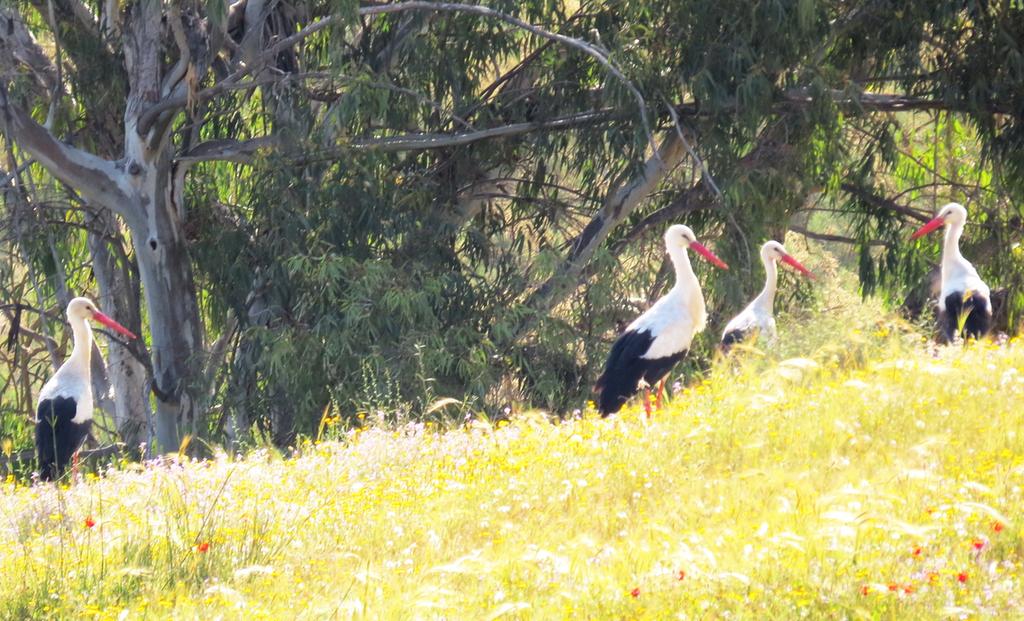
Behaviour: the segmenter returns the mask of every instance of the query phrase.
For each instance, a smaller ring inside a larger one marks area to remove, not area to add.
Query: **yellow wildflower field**
[[[0,504],[0,617],[100,619],[402,619],[1009,618],[1024,615],[1024,344],[931,348],[911,333],[884,327],[855,330],[804,357],[780,359],[748,352],[738,360],[721,361],[647,421],[636,400],[618,416],[603,420],[590,411],[559,423],[536,411],[493,425],[483,420],[448,430],[419,425],[338,432],[338,440],[305,446],[287,459],[265,450],[234,460],[182,461],[110,471],[69,487],[6,485]]]

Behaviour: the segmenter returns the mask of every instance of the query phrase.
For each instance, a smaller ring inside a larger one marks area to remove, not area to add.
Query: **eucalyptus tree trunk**
[[[90,228],[87,239],[93,269],[99,292],[98,305],[135,333],[141,334],[140,293],[137,278],[131,272],[127,258],[112,251],[113,244],[119,242],[120,233],[114,220],[109,213],[101,211],[91,215],[88,221]],[[106,358],[107,373],[113,390],[113,418],[120,438],[132,451],[152,442],[150,391],[149,373],[139,356],[145,355],[145,348],[136,342],[127,346],[134,348],[134,353],[122,345],[109,346]]]
[[[124,29],[124,50],[130,90],[125,108],[124,185],[129,204],[127,222],[130,231],[149,317],[153,368],[153,392],[156,398],[155,432],[157,445],[163,451],[178,449],[184,433],[194,432],[197,386],[190,385],[198,366],[197,353],[202,351],[202,335],[191,263],[184,230],[185,210],[181,200],[182,189],[174,185],[184,180],[174,174],[172,143],[169,137],[172,117],[159,118],[146,129],[140,127],[140,117],[162,97],[162,39],[163,19],[162,2],[144,0],[131,7]]]
[[[188,70],[203,72],[206,67],[201,54],[192,55],[194,41],[183,35],[182,16],[174,4],[169,10],[179,22],[170,24],[179,48],[179,62],[164,77],[164,5],[156,0],[144,0],[127,5],[122,32],[129,91],[124,110],[123,157],[114,162],[61,141],[10,98],[6,81],[0,84],[0,125],[6,139],[15,143],[61,181],[77,191],[89,205],[117,214],[127,224],[137,261],[150,327],[153,377],[151,388],[156,398],[155,440],[159,451],[177,450],[184,432],[193,430],[197,388],[192,380],[203,345],[194,281],[184,231],[184,208],[180,199],[183,176],[175,174],[170,126],[181,107],[172,107],[141,125],[139,120],[165,98],[183,98],[189,87]],[[19,62],[21,48],[36,46],[30,38],[3,41],[11,55],[0,58],[6,65]],[[135,418],[147,409],[137,390],[127,388],[124,397],[137,399],[136,404],[123,403]],[[114,353],[112,364],[131,370],[135,378],[139,369]],[[205,29],[193,28],[194,37],[205,37]],[[100,266],[100,280],[113,275]],[[117,288],[111,278],[109,292]]]

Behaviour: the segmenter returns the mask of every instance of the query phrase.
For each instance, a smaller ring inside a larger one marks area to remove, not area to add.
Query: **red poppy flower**
[[[196,548],[198,552],[203,553],[207,552],[211,544],[207,541],[205,541],[197,544]]]
[[[902,585],[902,589],[905,594],[912,594],[915,590],[913,585],[909,584]]]
[[[916,557],[920,556],[922,553],[922,548],[920,547],[915,547],[912,552],[912,555]]]
[[[84,521],[84,524],[86,528],[92,528],[94,527],[96,523],[91,516],[90,517],[86,517]]]
[[[889,583],[888,586],[888,590],[894,592],[898,590],[900,586],[896,583]]]
[[[957,580],[961,583],[966,583],[968,579],[968,575],[966,572],[962,572],[957,575]]]
[[[1001,522],[996,520],[993,524],[993,530],[996,532],[1000,532],[1004,529],[1005,525]]]
[[[686,571],[680,570],[677,575],[677,580],[681,581],[685,579],[686,575]]]
[[[640,589],[641,588],[637,587],[630,591],[630,595],[635,598],[637,598],[640,594]]]
[[[871,589],[869,585],[862,585],[860,589],[860,592],[862,596],[867,596],[871,591]]]
[[[981,550],[985,545],[985,541],[981,539],[974,539],[972,542],[972,546],[977,550]]]

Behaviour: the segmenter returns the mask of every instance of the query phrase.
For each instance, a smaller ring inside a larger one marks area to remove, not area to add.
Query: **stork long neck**
[[[754,299],[753,303],[754,307],[767,313],[772,315],[775,294],[777,289],[777,282],[778,274],[776,261],[769,258],[763,258],[764,265],[766,273],[766,279],[764,287],[758,296]]]
[[[73,331],[74,344],[72,352],[66,363],[68,366],[72,366],[81,373],[88,375],[90,372],[90,368],[93,338],[92,332],[88,323],[83,319],[75,318],[69,320]]]
[[[964,222],[952,222],[946,227],[942,257],[942,266],[944,271],[949,269],[949,267],[964,261],[960,251],[959,243],[963,232]]]
[[[675,270],[675,283],[673,287],[674,290],[679,290],[685,293],[697,289],[699,292],[699,282],[692,268],[687,251],[682,248],[677,248],[673,247],[668,250],[669,255]]]

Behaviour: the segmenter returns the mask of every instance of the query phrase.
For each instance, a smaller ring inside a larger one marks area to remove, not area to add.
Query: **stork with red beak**
[[[936,217],[917,230],[910,239],[916,239],[945,225],[945,234],[941,264],[941,288],[938,300],[939,316],[939,327],[946,342],[952,342],[957,335],[979,339],[989,331],[992,319],[992,309],[989,287],[982,281],[973,265],[961,255],[959,243],[967,218],[966,208],[959,203],[949,203],[940,209]]]
[[[98,310],[93,302],[86,298],[80,297],[72,300],[67,307],[67,317],[73,333],[74,343],[71,355],[41,390],[36,415],[35,437],[40,476],[41,480],[55,480],[60,477],[69,462],[81,447],[91,428],[93,409],[93,401],[90,366],[93,338],[88,320],[94,320],[130,338],[137,338],[129,330]]]
[[[664,236],[666,248],[675,269],[676,280],[672,289],[649,309],[632,322],[613,344],[603,371],[594,388],[600,393],[598,408],[603,417],[618,412],[627,400],[637,392],[641,382],[645,387],[644,404],[646,413],[650,416],[649,387],[659,383],[656,407],[660,406],[665,377],[676,363],[685,356],[695,335],[705,329],[706,309],[700,285],[689,261],[687,249],[693,250],[719,268],[728,269],[727,265],[697,241],[693,232],[689,227],[677,224],[668,228]]]
[[[789,254],[781,243],[773,240],[764,243],[761,248],[760,255],[765,268],[766,280],[763,290],[745,309],[729,321],[724,330],[721,342],[721,348],[725,353],[734,344],[745,340],[760,333],[768,337],[769,343],[774,342],[777,336],[776,325],[773,315],[773,307],[778,277],[777,264],[778,260],[791,266],[807,277],[813,278],[813,274]]]

